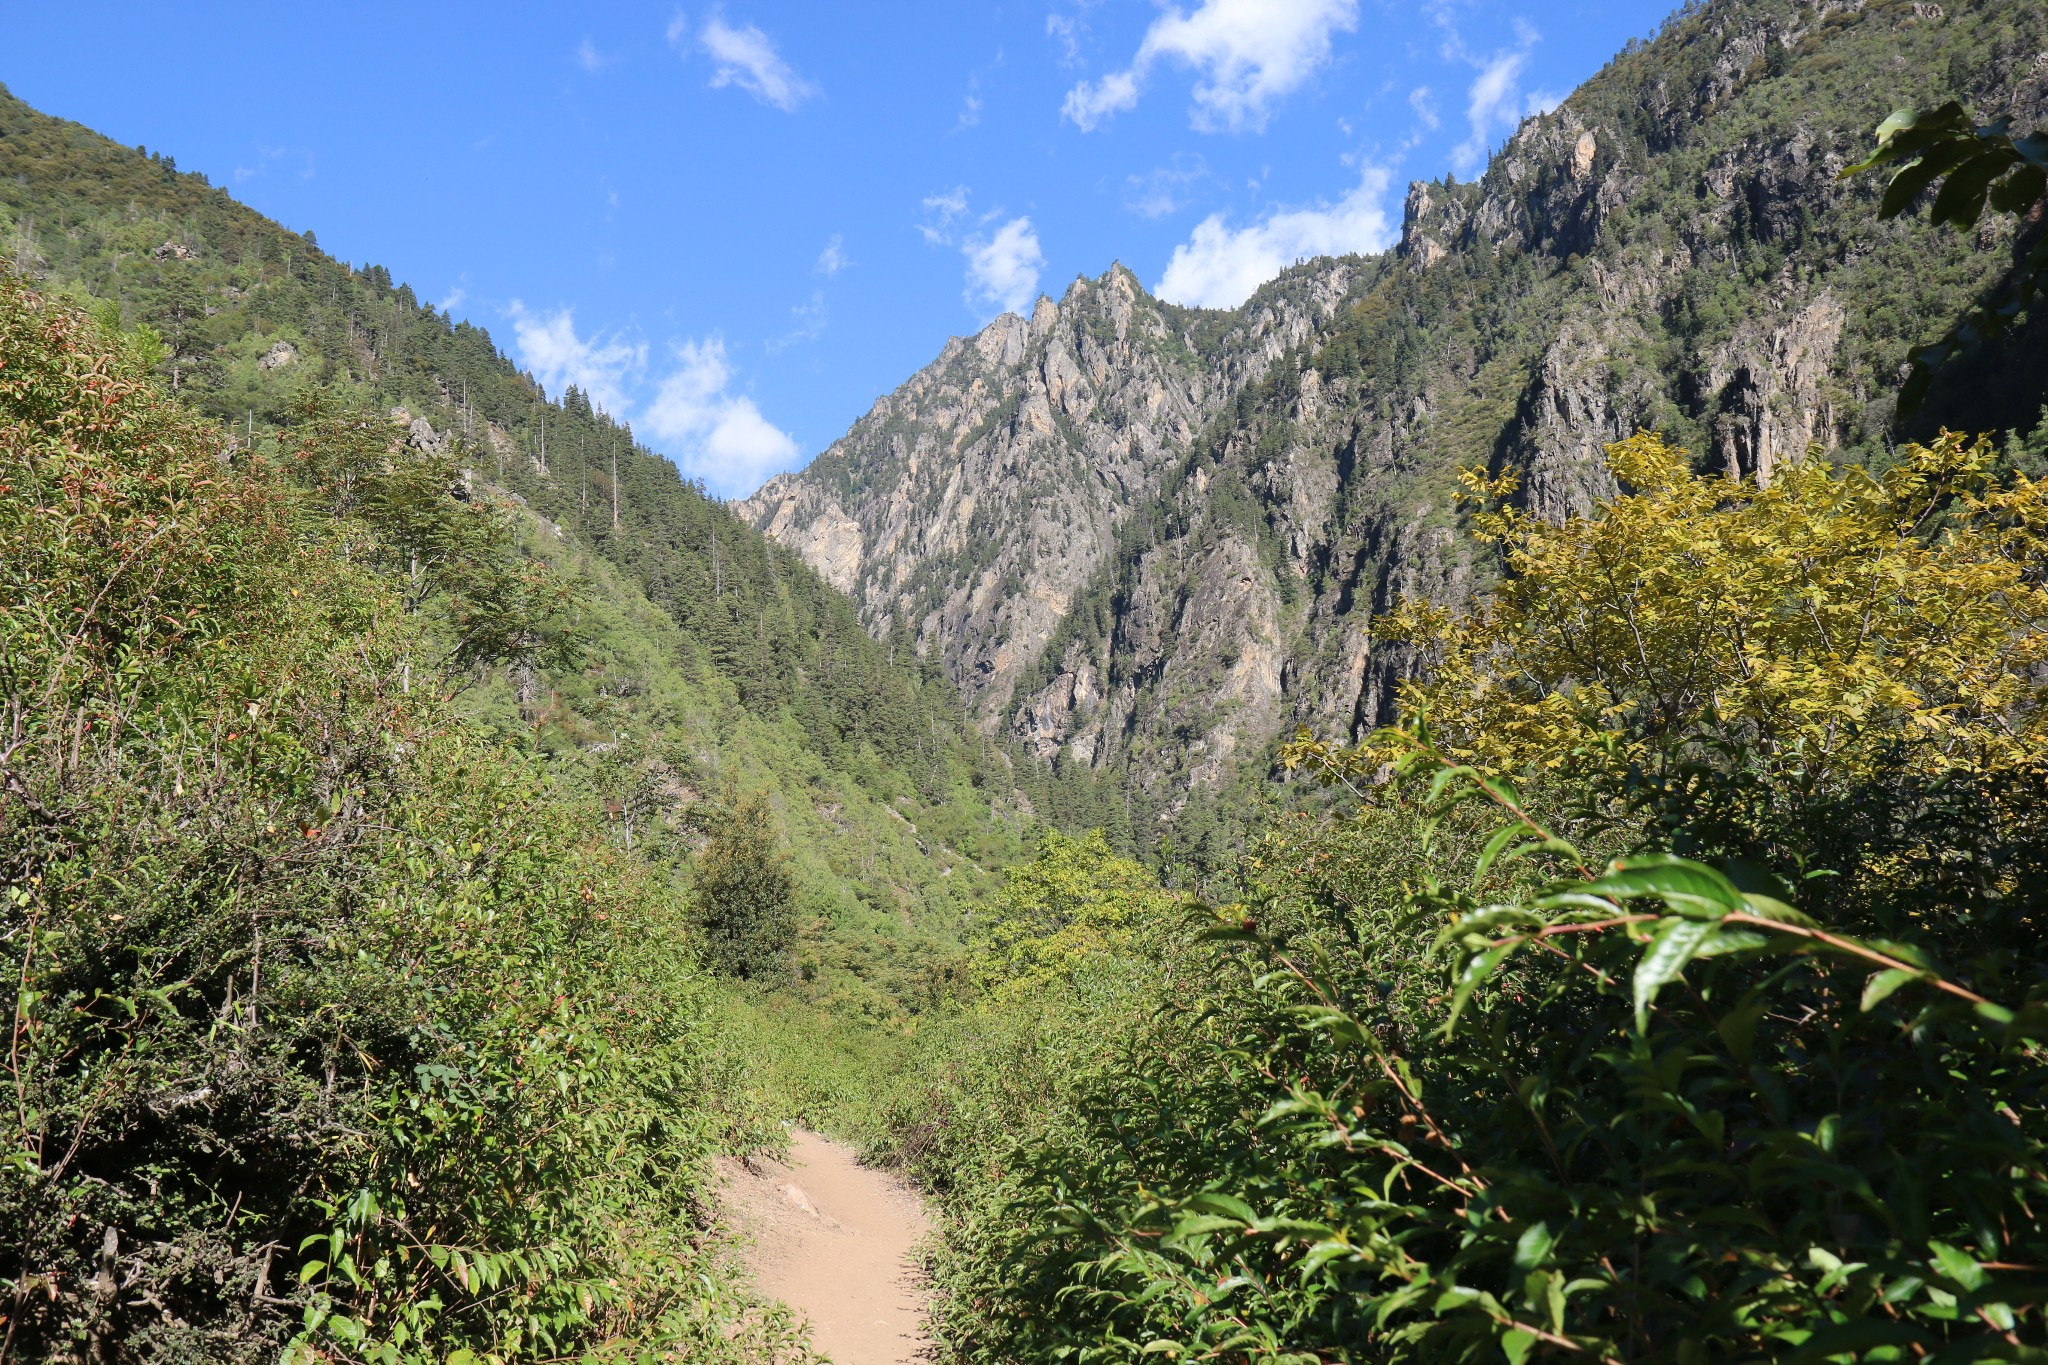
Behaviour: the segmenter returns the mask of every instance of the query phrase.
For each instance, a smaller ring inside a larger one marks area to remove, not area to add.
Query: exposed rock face
[[[908,629],[922,652],[941,656],[972,702],[990,719],[1000,714],[1021,671],[1034,663],[1079,590],[1109,555],[1128,512],[1153,501],[1162,477],[1184,457],[1197,430],[1278,357],[1310,340],[1333,316],[1355,272],[1351,265],[1326,263],[1275,282],[1235,315],[1172,308],[1151,298],[1123,267],[1072,285],[1059,303],[1041,298],[1030,320],[1006,313],[973,337],[951,340],[933,363],[885,399],[804,472],[778,477],[739,506],[743,517],[803,555],[830,582],[855,596],[872,630]]]
[[[298,350],[288,341],[279,338],[257,361],[258,367],[265,370],[272,370],[285,367],[295,363],[298,359]]]
[[[2030,126],[2048,111],[2048,79],[2031,62],[2048,44],[2048,14],[2010,0],[1935,19],[1903,5],[1712,0],[1621,58],[1556,110],[1526,122],[1476,182],[1410,186],[1399,247],[1382,258],[1315,261],[1289,272],[1234,313],[1194,313],[1153,301],[1121,267],[948,347],[805,471],[776,479],[742,511],[855,595],[872,630],[903,628],[956,679],[984,723],[1044,760],[1122,770],[1162,817],[1300,724],[1345,739],[1388,720],[1415,661],[1405,646],[1375,637],[1375,620],[1407,597],[1458,605],[1493,580],[1494,561],[1464,530],[1456,497],[1461,468],[1517,472],[1528,512],[1557,521],[1616,491],[1602,447],[1648,427],[1691,447],[1701,468],[1766,481],[1814,447],[1861,459],[1889,440],[1890,392],[1906,347],[1925,337],[1895,323],[1995,278],[2005,254],[1918,222],[1877,220],[1874,182],[1837,180],[1890,104],[1914,100],[1933,22],[2026,29],[1975,101]],[[1855,72],[1900,72],[1878,108]]]

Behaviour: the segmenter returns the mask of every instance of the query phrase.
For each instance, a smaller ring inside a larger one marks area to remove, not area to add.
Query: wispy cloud
[[[254,165],[237,165],[231,174],[238,183],[265,176],[274,167],[296,163],[296,176],[303,180],[313,179],[315,172],[314,154],[310,149],[259,145],[255,150]]]
[[[830,277],[835,275],[852,263],[845,253],[842,235],[835,232],[818,255],[814,267],[814,273]]]
[[[1390,178],[1386,168],[1368,165],[1356,187],[1337,203],[1277,211],[1249,226],[1232,229],[1221,214],[1211,215],[1196,227],[1189,241],[1177,247],[1154,291],[1161,299],[1188,306],[1233,308],[1298,258],[1384,250],[1397,235],[1384,203]]]
[[[1560,102],[1559,97],[1541,90],[1525,93],[1520,82],[1541,35],[1533,26],[1519,17],[1512,22],[1517,45],[1484,56],[1471,52],[1451,22],[1448,10],[1439,7],[1434,15],[1445,34],[1442,50],[1446,59],[1474,66],[1479,72],[1467,89],[1467,135],[1451,152],[1453,168],[1460,174],[1469,176],[1483,167],[1490,148],[1532,114],[1546,112]],[[1432,129],[1433,104],[1428,115],[1419,104],[1416,111]]]
[[[822,336],[829,322],[829,310],[822,290],[814,290],[807,302],[792,307],[790,311],[794,325],[790,331],[770,339],[764,343],[764,349],[771,354],[778,354],[794,345],[815,340]]]
[[[792,113],[803,103],[821,93],[816,86],[799,75],[776,50],[772,41],[759,28],[749,25],[735,27],[715,13],[704,25],[697,37],[702,48],[715,62],[710,84],[713,88],[736,87],[754,96],[759,102]],[[686,29],[680,16],[669,27],[670,43],[680,45]]]
[[[1409,93],[1408,103],[1425,130],[1434,131],[1441,126],[1440,112],[1431,88],[1427,85],[1418,87]]]
[[[587,36],[579,44],[574,55],[577,65],[587,73],[594,74],[604,69],[613,59],[600,51]]]
[[[735,376],[720,337],[671,344],[672,366],[652,383],[652,396],[642,405],[634,397],[647,391],[650,381],[649,346],[620,334],[583,336],[577,331],[571,309],[536,312],[515,300],[510,308],[514,347],[522,365],[556,396],[573,383],[601,409],[620,420],[634,420],[663,442],[679,467],[722,496],[745,496],[773,473],[794,463],[799,453],[794,440],[767,420],[750,397],[730,391]]]
[[[1079,35],[1082,28],[1081,22],[1073,16],[1055,13],[1047,15],[1045,32],[1061,46],[1061,65],[1075,65],[1079,60],[1080,52]]]
[[[1133,175],[1127,179],[1125,205],[1129,210],[1147,218],[1165,217],[1186,207],[1191,189],[1210,175],[1205,159],[1199,155],[1184,152],[1176,154],[1168,163],[1142,175]]]
[[[1357,0],[1205,0],[1191,13],[1172,6],[1150,25],[1130,66],[1091,82],[1083,81],[1068,91],[1061,115],[1087,132],[1114,114],[1136,106],[1147,74],[1161,59],[1171,59],[1200,73],[1194,92],[1193,124],[1199,131],[1263,129],[1274,103],[1306,82],[1330,58],[1333,33],[1353,31],[1357,25]]]
[[[927,214],[927,220],[918,227],[928,243],[935,245],[951,245],[953,224],[967,211],[969,194],[965,186],[957,186],[951,190],[928,196],[921,203]]]

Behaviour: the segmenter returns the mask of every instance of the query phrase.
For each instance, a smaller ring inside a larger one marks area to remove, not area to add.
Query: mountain
[[[886,1014],[927,1003],[958,950],[957,930],[989,890],[989,872],[1014,856],[1032,813],[1002,754],[968,724],[948,682],[907,647],[869,635],[847,602],[792,552],[764,538],[574,388],[552,397],[497,349],[487,331],[441,314],[379,265],[349,266],[159,154],[121,146],[79,125],[42,114],[0,89],[0,261],[91,302],[121,327],[148,327],[163,353],[157,371],[176,396],[236,433],[239,447],[267,459],[291,460],[312,407],[343,407],[390,418],[391,432],[419,452],[459,452],[472,496],[518,507],[528,555],[557,565],[583,592],[580,660],[552,667],[507,666],[467,679],[466,705],[570,779],[616,803],[619,840],[674,842],[678,870],[729,788],[768,790],[797,869],[804,934],[793,962],[807,990],[855,1010]]]
[[[1990,223],[1970,237],[1911,218],[1879,222],[1875,180],[1837,180],[1891,108],[1953,97],[2026,128],[2048,112],[2048,12],[2019,0],[1970,5],[1712,0],[1677,13],[1653,41],[1635,42],[1553,111],[1527,120],[1476,181],[1411,184],[1399,244],[1385,254],[1299,264],[1229,313],[1178,309],[1150,297],[1121,266],[953,343],[802,472],[775,480],[739,511],[854,596],[871,632],[909,632],[960,688],[980,724],[1054,767],[1116,775],[1150,821],[1185,815],[1188,801],[1265,766],[1271,740],[1298,725],[1349,738],[1385,720],[1412,661],[1372,623],[1405,595],[1461,603],[1496,572],[1467,534],[1455,496],[1462,468],[1517,472],[1526,510],[1556,520],[1612,487],[1602,445],[1651,426],[1687,444],[1703,467],[1757,477],[1805,457],[1881,463],[1899,433],[1891,401],[1908,347],[1932,337],[2011,267],[2009,230]],[[1917,427],[2030,428],[2044,399],[2041,327],[1938,387]]]
[[[1096,282],[1077,281],[1060,304],[1042,298],[1030,320],[1006,313],[973,338],[951,340],[934,362],[877,405],[800,475],[781,475],[739,506],[743,516],[801,554],[835,586],[854,596],[871,626],[910,632],[922,654],[940,659],[972,705],[999,710],[1011,700],[1016,681],[1114,546],[1116,531],[1132,509],[1149,504],[1200,429],[1278,359],[1326,325],[1345,294],[1348,269],[1267,287],[1257,305],[1236,314],[1178,308],[1149,297],[1129,270],[1117,265]]]

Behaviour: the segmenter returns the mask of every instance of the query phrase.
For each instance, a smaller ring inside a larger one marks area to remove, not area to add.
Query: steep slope
[[[163,344],[158,371],[178,396],[233,431],[238,450],[288,460],[312,406],[341,404],[390,414],[401,437],[423,451],[458,447],[470,470],[470,496],[509,499],[524,509],[532,554],[562,562],[586,591],[584,659],[574,667],[502,669],[478,680],[469,704],[618,805],[618,839],[671,838],[685,854],[728,781],[772,790],[801,875],[808,936],[797,961],[812,989],[885,1012],[929,997],[934,967],[955,950],[953,930],[985,891],[985,871],[1013,855],[1027,815],[999,755],[971,728],[937,667],[867,635],[848,602],[791,553],[759,535],[573,388],[552,399],[496,349],[488,333],[427,307],[379,266],[349,267],[161,156],[117,145],[81,126],[41,114],[0,90],[0,254],[51,285],[102,301],[124,326],[151,326]]]
[[[973,506],[1044,506],[1037,488],[1095,481],[1085,453],[1118,450],[1120,411],[1080,417],[1072,433],[1004,447],[1012,462],[946,460],[936,439],[914,482],[864,426],[749,514],[821,564],[822,507],[853,489],[858,581],[889,586],[918,576],[981,589],[972,607],[923,632],[983,719],[1053,764],[1128,771],[1154,815],[1178,813],[1189,791],[1224,782],[1296,723],[1345,736],[1382,721],[1410,659],[1373,635],[1372,620],[1406,594],[1459,602],[1494,572],[1460,528],[1455,474],[1469,466],[1519,470],[1529,510],[1558,518],[1610,487],[1601,445],[1646,425],[1672,432],[1708,467],[1759,477],[1815,448],[1835,459],[1882,461],[1895,432],[1891,397],[1907,347],[1932,336],[2011,264],[1995,224],[1970,239],[1914,221],[1878,222],[1875,182],[1836,180],[1893,106],[1960,96],[1987,116],[2011,111],[2025,128],[2048,110],[2048,14],[2019,0],[1945,9],[1929,4],[1719,0],[1677,14],[1653,42],[1635,43],[1557,109],[1527,121],[1476,182],[1411,185],[1400,246],[1379,258],[1310,262],[1210,327],[1220,337],[1249,330],[1277,290],[1313,299],[1285,354],[1186,386],[1189,438],[1161,430],[1156,493],[1124,507],[1111,549],[1094,538],[1087,582],[999,521],[938,559],[883,532],[875,508],[919,505],[917,489],[949,486]],[[1939,386],[1924,421],[1983,429],[2032,426],[2044,395],[2038,334],[1986,362],[1974,387]],[[940,359],[998,351],[1024,324],[1007,318]],[[1115,274],[1037,315],[1079,320]],[[979,684],[962,665],[1000,658],[1003,687]],[[871,629],[886,623],[886,591],[861,600]],[[908,411],[929,370],[876,414]],[[1095,377],[1096,391],[1119,393],[1123,374]],[[1053,398],[1040,373],[1017,381]],[[1150,302],[1128,287],[1134,314]]]
[[[941,661],[971,704],[990,716],[1007,707],[1014,685],[1114,544],[1116,531],[1133,508],[1148,505],[1199,429],[1290,348],[1301,346],[1329,322],[1346,289],[1349,267],[1291,273],[1235,314],[1176,308],[1149,297],[1128,270],[1118,265],[1096,281],[1076,280],[1059,304],[1042,298],[1029,321],[1007,313],[971,339],[951,339],[935,361],[875,407],[802,473],[775,478],[737,510],[769,535],[799,550],[833,585],[854,596],[871,630],[909,630],[921,653]]]

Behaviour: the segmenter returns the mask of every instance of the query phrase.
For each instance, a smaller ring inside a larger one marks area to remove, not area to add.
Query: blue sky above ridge
[[[1045,0],[875,6],[737,0],[719,5],[455,6],[32,6],[10,14],[0,80],[38,108],[169,155],[354,264],[382,263],[426,299],[483,326],[555,395],[573,381],[716,493],[738,495],[813,456],[954,336],[1121,260],[1167,299],[1227,307],[1297,256],[1383,248],[1395,236],[1407,181],[1473,173],[1528,112],[1553,105],[1631,38],[1655,31],[1667,3],[1329,0]]]

